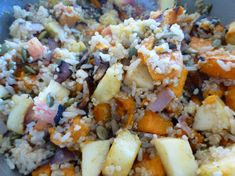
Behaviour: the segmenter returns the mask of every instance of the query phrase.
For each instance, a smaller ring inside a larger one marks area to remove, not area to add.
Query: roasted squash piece
[[[166,174],[162,164],[161,160],[159,156],[155,156],[154,158],[150,158],[149,156],[145,154],[143,157],[143,158],[141,161],[137,161],[134,166],[134,168],[145,168],[148,173],[152,176],[165,176]]]
[[[226,34],[226,42],[229,44],[235,45],[235,22],[232,22],[229,26],[228,32]]]
[[[149,133],[151,133],[159,135],[166,135],[167,133],[168,128],[172,127],[172,123],[171,122],[167,120],[162,117],[161,116],[161,115],[150,111],[146,111],[143,117],[138,123],[137,127],[138,131]]]
[[[75,10],[72,6],[65,6],[61,7],[63,12],[59,19],[59,21],[61,25],[73,26],[77,23],[75,22],[78,22],[80,18],[76,11]]]
[[[111,106],[107,103],[103,103],[96,105],[94,108],[94,113],[93,111],[95,118],[95,120],[98,122],[104,122],[110,118],[111,116]]]
[[[85,123],[81,122],[80,116],[78,116],[70,120],[71,125],[68,131],[69,132],[72,139],[75,144],[77,143],[80,137],[85,136],[89,133],[89,128]],[[50,127],[48,131],[49,131],[50,137],[51,142],[58,146],[66,144],[67,141],[65,141],[61,140],[61,139],[63,135],[61,133],[57,132],[55,128],[54,127]],[[58,135],[55,134],[58,133]]]
[[[182,55],[178,52],[174,52],[172,53],[166,53],[159,55],[159,58],[152,59],[148,59],[147,62],[148,69],[150,74],[153,79],[153,80],[158,81],[162,81],[167,78],[170,79],[174,79],[174,78],[179,76],[180,75],[183,68],[183,62]],[[168,69],[164,68],[166,72],[167,73],[160,73],[158,70],[157,72],[155,67],[154,69],[155,62],[158,62],[157,66],[158,65],[163,65],[160,63],[164,60],[169,60],[168,65],[165,67],[169,67],[167,68]],[[178,69],[175,69],[176,68]]]
[[[232,86],[228,87],[227,91],[225,95],[227,96],[225,96],[226,98],[226,105],[230,107],[234,112],[235,110],[235,86]]]
[[[32,176],[35,176],[48,175],[48,176],[51,175],[51,169],[50,164],[46,164],[46,165],[41,166],[36,169],[32,172]]]
[[[71,131],[71,135],[73,139],[73,142],[76,143],[80,137],[84,136],[88,136],[87,135],[89,132],[89,128],[86,124],[81,121],[80,116],[77,116],[77,117],[71,120],[72,124],[72,126],[71,126],[69,131]],[[80,129],[78,130],[76,130],[77,125],[78,126],[80,126]]]
[[[185,83],[187,78],[188,72],[186,68],[183,68],[180,76],[178,81],[178,85],[176,86],[175,87],[172,83],[169,87],[174,93],[176,97],[178,97],[182,96]]]
[[[184,8],[180,6],[180,7],[173,8],[165,11],[164,16],[164,23],[167,24],[172,25],[170,24],[175,24],[177,21],[179,16],[181,16],[184,12]]]
[[[199,66],[200,71],[210,76],[215,77],[229,79],[235,79],[235,56],[221,49],[220,50],[216,50],[212,52],[208,52],[200,57],[198,64]]]
[[[64,169],[61,169],[65,176],[75,176],[75,169],[73,165],[71,165],[71,166],[63,168]]]
[[[133,122],[133,118],[136,106],[135,107],[135,103],[134,101],[131,97],[118,96],[114,98],[116,99],[115,100],[117,105],[117,112],[119,116],[124,116],[126,113],[128,116],[127,121],[125,125],[126,128],[132,127]]]
[[[189,46],[190,44],[190,47],[200,53],[202,53],[213,50],[212,41],[209,39],[205,39],[194,37],[192,37]]]

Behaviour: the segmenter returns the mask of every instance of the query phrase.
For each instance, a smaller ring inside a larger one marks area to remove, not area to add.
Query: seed
[[[96,133],[98,137],[98,138],[103,140],[108,139],[109,136],[108,131],[107,129],[102,126],[98,126],[96,129]]]
[[[31,67],[26,65],[24,68],[27,73],[36,74],[36,71]]]
[[[9,51],[9,47],[5,44],[1,44],[3,45],[0,45],[0,55],[2,55],[8,52]]]
[[[111,126],[113,134],[117,134],[115,133],[119,130],[119,126],[116,120],[112,119],[114,120],[111,120]]]
[[[213,39],[212,45],[213,47],[218,48],[220,45],[221,47],[221,40],[219,39],[215,39],[214,41]]]
[[[22,57],[24,61],[26,61],[28,57],[28,53],[26,49],[22,48]]]
[[[47,33],[47,31],[44,31],[40,33],[38,37],[39,41],[40,40],[46,37]]]
[[[69,99],[64,105],[66,107],[68,107],[72,105],[75,101],[75,99],[73,98]]]
[[[163,37],[164,38],[170,38],[177,37],[177,35],[173,33],[169,32],[167,33],[165,33]]]
[[[46,98],[46,102],[48,107],[52,107],[54,104],[54,98],[53,97],[49,92]]]
[[[130,48],[129,53],[129,57],[135,56],[137,53],[137,49],[135,47],[131,47],[133,48]]]

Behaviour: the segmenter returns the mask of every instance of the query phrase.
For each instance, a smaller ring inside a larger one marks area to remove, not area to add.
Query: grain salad
[[[66,0],[49,0],[33,5],[29,4],[24,8],[13,6],[15,20],[10,27],[10,38],[0,45],[0,154],[3,155],[9,167],[23,175],[42,176],[119,176],[211,176],[234,175],[235,169],[235,22],[226,27],[219,20],[208,16],[211,6],[203,1],[196,1],[198,12],[190,14],[173,0],[159,0],[159,9],[148,13],[141,8],[135,1],[97,0],[84,1]]]

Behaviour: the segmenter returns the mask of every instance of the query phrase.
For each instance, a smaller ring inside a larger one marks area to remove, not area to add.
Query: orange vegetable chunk
[[[166,135],[167,133],[168,128],[172,127],[172,123],[171,122],[167,120],[162,117],[161,116],[161,115],[150,111],[146,111],[142,119],[139,121],[137,126],[138,130],[139,131],[143,132],[156,134],[159,135]]]
[[[37,176],[46,175],[50,176],[51,174],[51,168],[49,164],[47,164],[42,166],[41,166],[36,169],[32,172],[32,176]]]
[[[182,96],[185,83],[187,78],[188,72],[185,68],[183,68],[180,76],[178,81],[178,85],[176,86],[175,86],[171,84],[169,87],[174,93],[176,97],[178,97]]]
[[[166,174],[160,158],[159,156],[155,156],[154,158],[150,158],[146,155],[144,155],[143,160],[139,161],[138,160],[134,166],[134,168],[145,168],[148,173],[152,176],[165,176]]]
[[[104,122],[110,118],[111,116],[111,106],[107,103],[103,103],[96,105],[94,108],[94,112],[95,120],[98,122]]]
[[[234,112],[235,110],[235,86],[230,86],[230,88],[229,86],[225,97],[226,98],[226,102],[225,100],[227,106],[229,106]]]
[[[222,49],[218,50],[216,50],[212,52],[208,52],[202,55],[202,57],[204,60],[205,61],[199,60],[199,62],[198,63],[200,71],[210,76],[215,77],[235,80],[235,55],[230,54],[229,52],[225,51]]]

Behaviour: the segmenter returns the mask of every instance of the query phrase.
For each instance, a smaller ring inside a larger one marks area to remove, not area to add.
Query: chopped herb
[[[53,97],[49,92],[46,98],[46,102],[48,107],[52,107],[54,104],[54,98]]]
[[[0,55],[3,55],[9,51],[9,47],[5,44],[1,44],[3,45],[0,45]]]
[[[58,108],[57,113],[54,119],[55,125],[57,126],[58,125],[60,121],[63,117],[62,115],[65,110],[65,107],[63,105],[59,105]]]
[[[36,74],[36,71],[31,67],[27,65],[25,66],[24,67],[25,71],[28,73],[32,74]]]
[[[133,48],[130,48],[129,53],[129,57],[136,56],[137,52],[137,49],[135,47],[131,47]]]

